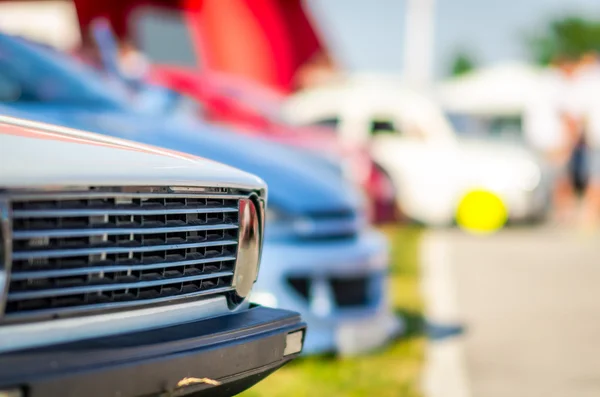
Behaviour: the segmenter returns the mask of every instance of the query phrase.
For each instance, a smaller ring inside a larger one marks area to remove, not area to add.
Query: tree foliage
[[[450,71],[452,76],[457,76],[465,74],[471,71],[477,67],[474,58],[464,51],[459,51],[456,55],[451,65],[451,69]]]
[[[570,16],[551,21],[544,30],[537,34],[529,37],[527,44],[530,51],[535,62],[545,66],[554,60],[561,58],[565,59],[576,59],[588,53],[593,52],[600,53],[600,20],[596,20],[579,17]]]

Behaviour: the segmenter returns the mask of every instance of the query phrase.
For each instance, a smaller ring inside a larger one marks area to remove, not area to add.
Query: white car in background
[[[292,96],[286,104],[283,112],[288,120],[301,125],[320,124],[335,127],[341,139],[360,145],[368,145],[375,159],[388,173],[398,189],[398,204],[404,213],[411,218],[429,225],[448,225],[454,221],[459,204],[468,193],[478,190],[485,190],[501,198],[508,210],[509,220],[520,221],[540,218],[545,214],[548,198],[547,190],[540,163],[534,155],[523,147],[512,143],[489,140],[470,140],[459,137],[438,105],[427,97],[409,89],[396,77],[374,75],[358,75],[347,77],[333,83],[301,92]]]

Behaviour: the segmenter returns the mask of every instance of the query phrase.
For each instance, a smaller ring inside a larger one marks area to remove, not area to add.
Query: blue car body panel
[[[34,97],[38,100],[20,100],[13,102],[4,102],[3,114],[85,130],[189,153],[233,166],[261,177],[269,186],[269,204],[289,214],[299,215],[327,211],[356,211],[359,199],[358,192],[339,176],[339,172],[324,159],[310,153],[289,148],[263,139],[236,134],[219,127],[201,123],[197,118],[184,114],[169,115],[159,106],[152,106],[141,100],[145,106],[136,106],[128,95],[133,95],[117,80],[100,74],[64,55],[12,37],[0,34],[0,81],[3,76],[18,80],[21,86],[25,88],[25,98]]]

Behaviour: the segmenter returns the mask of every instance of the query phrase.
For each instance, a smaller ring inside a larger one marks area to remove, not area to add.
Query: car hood
[[[264,190],[267,185],[257,177],[225,165],[186,154],[66,128],[8,117],[0,116],[0,155],[3,171],[0,175],[0,185],[5,188],[48,186],[117,186],[128,185],[233,187],[254,190]]]
[[[293,214],[346,210],[355,210],[359,204],[360,197],[356,190],[340,176],[335,167],[327,166],[326,160],[312,154],[296,150],[258,138],[252,138],[217,127],[200,123],[191,118],[177,117],[159,117],[146,114],[126,113],[118,111],[110,112],[92,112],[85,108],[78,109],[74,107],[52,107],[45,105],[34,108],[22,108],[16,111],[30,118],[94,132],[187,153],[217,161],[256,175],[265,181],[269,187],[269,205]]]

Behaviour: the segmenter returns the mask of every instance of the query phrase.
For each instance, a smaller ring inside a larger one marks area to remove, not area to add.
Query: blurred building
[[[28,37],[64,50],[80,45],[81,37],[75,7],[71,1],[0,1],[0,29],[7,33]]]

